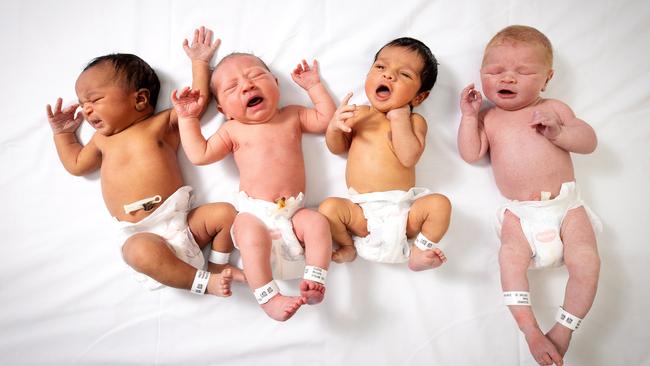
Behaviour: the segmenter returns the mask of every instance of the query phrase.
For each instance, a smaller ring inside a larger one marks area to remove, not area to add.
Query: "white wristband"
[[[190,291],[195,294],[202,295],[205,293],[210,276],[210,272],[202,270],[197,270],[192,286]]]
[[[303,277],[304,279],[314,281],[320,283],[324,285],[326,280],[327,274],[327,270],[317,267],[307,265],[309,266],[305,266],[304,276]]]
[[[437,244],[429,240],[421,233],[419,233],[416,238],[414,242],[415,246],[424,251],[427,250],[432,250],[435,246]]]
[[[561,307],[560,307],[557,313],[556,317],[556,321],[560,324],[574,331],[578,329],[581,323],[582,319],[574,315],[569,313]]]
[[[212,250],[211,250],[208,261],[215,264],[227,264],[229,260],[230,256],[231,253],[225,253]]]
[[[529,292],[519,291],[508,291],[503,293],[504,301],[505,305],[518,305],[531,306]]]
[[[272,280],[265,285],[254,290],[254,295],[256,299],[259,304],[264,304],[272,298],[280,293],[277,284]]]

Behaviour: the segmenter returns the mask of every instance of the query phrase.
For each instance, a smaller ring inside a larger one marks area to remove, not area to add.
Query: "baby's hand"
[[[406,105],[399,108],[393,109],[386,113],[386,118],[391,121],[395,121],[404,120],[410,121],[411,111],[410,105]]]
[[[355,116],[357,108],[356,104],[350,105],[347,104],[353,94],[352,92],[349,92],[342,100],[340,105],[335,112],[333,117],[330,122],[328,128],[332,128],[340,130],[347,133],[351,132],[353,124],[351,118]]]
[[[551,112],[550,113],[538,110],[533,111],[532,121],[530,122],[530,126],[536,129],[538,133],[542,134],[544,136],[549,140],[552,141],[556,139],[560,133],[563,125],[561,121],[555,113]]]
[[[171,99],[178,117],[183,118],[199,118],[205,102],[205,97],[201,95],[199,90],[193,90],[186,86],[177,97],[177,89],[172,90]]]
[[[58,98],[54,108],[54,113],[49,103],[46,107],[46,110],[49,124],[52,129],[54,134],[69,133],[74,133],[83,121],[83,115],[80,111],[75,118],[75,112],[80,105],[77,103],[71,105],[62,110],[62,99]]]
[[[461,93],[460,104],[461,111],[462,115],[478,115],[481,106],[482,100],[482,96],[480,92],[476,90],[473,82],[463,89]]]
[[[213,32],[202,25],[199,29],[195,29],[194,33],[194,37],[190,46],[187,39],[184,40],[183,47],[186,53],[191,60],[197,60],[209,63],[220,44],[220,39],[216,39],[213,44],[212,41]]]
[[[312,87],[320,83],[319,72],[319,63],[315,60],[313,61],[313,65],[310,67],[306,60],[302,60],[302,63],[297,65],[297,66],[292,73],[291,76],[294,82],[295,82],[304,89],[308,90]]]

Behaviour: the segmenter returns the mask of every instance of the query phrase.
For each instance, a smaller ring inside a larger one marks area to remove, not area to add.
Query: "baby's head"
[[[483,91],[487,98],[501,108],[508,110],[517,110],[535,103],[553,75],[553,50],[550,42],[544,34],[532,27],[520,25],[514,25],[505,28],[496,34],[487,45],[484,54],[481,70],[481,78]]]
[[[130,54],[121,54],[117,53],[98,57],[92,60],[84,69],[76,81],[75,89],[85,118],[99,133],[108,136],[122,131],[138,120],[152,114],[155,109],[160,88],[160,82],[155,72],[147,63],[137,56]]]
[[[217,108],[228,119],[234,119],[243,123],[266,123],[277,113],[280,95],[277,77],[273,75],[268,67],[260,58],[248,53],[233,53],[223,58],[218,64],[213,72],[210,85],[211,90],[217,101]]]
[[[365,86],[365,92],[372,106],[383,113],[408,105],[415,107],[426,99],[437,78],[437,61],[428,47],[420,41],[409,37],[401,37],[386,44],[377,52],[372,66],[366,77]]]

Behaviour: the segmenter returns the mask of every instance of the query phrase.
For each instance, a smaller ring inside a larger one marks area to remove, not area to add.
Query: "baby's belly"
[[[160,203],[156,204],[151,211],[139,210],[130,213],[126,213],[124,209],[125,205],[147,198],[160,196],[162,203],[179,188],[183,185],[183,180],[179,172],[167,171],[151,171],[147,174],[137,171],[132,174],[130,174],[128,169],[123,169],[120,173],[105,174],[102,171],[102,192],[105,203],[111,215],[121,221],[137,222],[150,214]]]
[[[500,157],[493,157],[492,161],[492,165],[497,186],[501,192],[506,198],[514,200],[539,200],[542,191],[550,192],[554,197],[558,194],[562,183],[575,180],[572,164],[568,153],[564,156],[546,156],[545,158],[533,159],[522,159],[515,157],[504,159]]]
[[[353,188],[360,193],[396,190],[402,190],[407,191],[415,185],[415,170],[412,168],[408,168],[401,166],[397,167],[390,164],[386,164],[370,163],[366,161],[356,161],[349,159],[346,171],[346,179],[348,187]]]

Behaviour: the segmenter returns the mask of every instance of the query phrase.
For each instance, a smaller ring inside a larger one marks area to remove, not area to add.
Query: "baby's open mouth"
[[[388,97],[390,94],[390,90],[387,86],[383,85],[380,85],[376,90],[376,94],[381,97]]]
[[[255,106],[259,104],[263,101],[263,98],[258,96],[257,96],[250,99],[247,104],[247,107],[251,107]]]
[[[515,94],[514,92],[510,90],[503,89],[498,91],[498,94],[502,94],[509,95]]]

